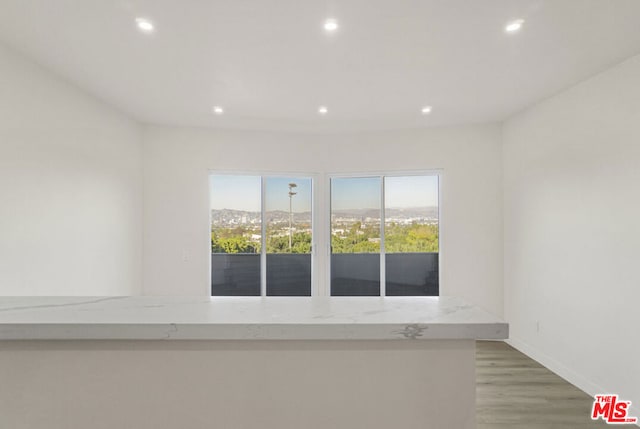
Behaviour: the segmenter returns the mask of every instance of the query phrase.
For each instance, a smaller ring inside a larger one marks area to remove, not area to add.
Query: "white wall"
[[[293,170],[311,173],[443,169],[442,188],[442,225],[441,294],[461,296],[497,314],[502,315],[502,234],[501,151],[500,128],[496,125],[340,136],[228,131],[169,127],[147,127],[144,140],[145,186],[144,294],[208,294],[210,281],[209,266],[210,251],[208,191],[208,169],[275,172]]]
[[[640,55],[517,115],[504,124],[504,246],[505,314],[511,328],[511,343],[590,393],[618,393],[635,404],[635,415],[640,417],[640,211]]]
[[[134,122],[6,48],[0,45],[0,295],[122,295],[139,293],[141,281],[142,191],[141,131]]]

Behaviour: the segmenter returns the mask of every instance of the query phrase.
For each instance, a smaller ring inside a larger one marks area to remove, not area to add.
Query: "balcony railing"
[[[385,255],[386,289],[386,296],[439,296],[438,253],[417,253],[390,253]],[[336,296],[380,296],[380,255],[373,253],[342,253],[331,255],[331,295]],[[260,296],[260,254],[234,254],[212,253],[212,277],[211,286],[212,296]],[[267,254],[267,296],[311,296],[311,254]]]

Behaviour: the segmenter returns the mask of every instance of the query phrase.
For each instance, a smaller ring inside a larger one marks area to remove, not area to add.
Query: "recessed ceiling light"
[[[425,115],[430,114],[432,110],[432,106],[425,106],[421,108],[421,113]]]
[[[338,23],[336,19],[327,19],[324,23],[324,29],[328,32],[335,32],[338,28]]]
[[[318,113],[321,115],[326,115],[328,112],[328,108],[325,106],[320,106],[318,109]]]
[[[220,106],[214,106],[213,109],[212,108],[214,114],[219,115],[223,114],[224,113],[224,109]]]
[[[136,18],[136,24],[139,30],[146,33],[150,33],[154,31],[154,27],[153,23],[149,20],[145,18]]]
[[[505,32],[510,33],[514,33],[519,31],[522,27],[525,21],[522,19],[518,19],[508,23],[505,27]]]

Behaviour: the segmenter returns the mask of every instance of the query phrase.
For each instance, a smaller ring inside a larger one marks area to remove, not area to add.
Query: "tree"
[[[399,225],[395,223],[388,224],[385,233],[385,248],[388,253],[398,252],[438,252],[438,226],[429,224],[419,224],[414,222],[410,225]]]
[[[245,237],[241,235],[239,236],[222,237],[215,232],[211,232],[211,239],[212,253],[228,253],[232,254],[243,253],[260,253],[260,247],[258,243],[251,242]]]
[[[438,225],[414,223],[409,225],[393,223],[385,225],[385,251],[389,253],[412,252],[438,252]],[[379,225],[373,224],[363,226],[361,222],[355,222],[343,234],[332,234],[331,241],[333,253],[375,253],[380,251]]]
[[[311,234],[307,232],[298,232],[292,235],[292,244],[291,251],[289,251],[289,238],[282,236],[271,236],[267,242],[267,253],[311,253]]]

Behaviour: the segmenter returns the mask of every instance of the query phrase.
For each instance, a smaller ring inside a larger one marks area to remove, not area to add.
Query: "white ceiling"
[[[640,52],[640,0],[0,0],[0,40],[145,123],[236,128],[321,131],[396,129],[497,121]],[[135,17],[149,17],[158,31],[148,36],[136,30]],[[506,35],[503,26],[515,17],[526,19],[522,32]],[[323,21],[331,16],[339,21],[340,31],[329,37],[322,28]],[[214,105],[224,106],[225,114],[217,117],[210,112]],[[434,106],[432,115],[420,115],[420,108],[427,104]],[[319,104],[330,108],[326,117],[316,114]]]

